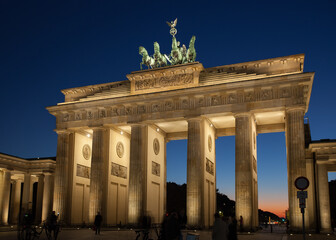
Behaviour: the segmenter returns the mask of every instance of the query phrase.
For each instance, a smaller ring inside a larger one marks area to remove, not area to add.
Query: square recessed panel
[[[215,127],[216,128],[230,128],[235,127],[235,120],[234,116],[220,116],[216,117],[210,117],[209,119],[213,124]]]
[[[188,125],[187,121],[183,120],[181,121],[163,122],[155,124],[159,127],[164,131],[167,133],[180,132],[184,132],[188,130]]]
[[[257,125],[264,125],[271,124],[284,123],[285,121],[284,116],[285,118],[285,113],[282,111],[278,111],[274,112],[271,112],[255,113],[255,117],[256,119]]]

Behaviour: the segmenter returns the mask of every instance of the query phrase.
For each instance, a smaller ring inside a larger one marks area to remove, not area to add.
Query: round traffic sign
[[[296,188],[300,190],[304,190],[308,188],[309,184],[309,180],[305,177],[301,176],[302,177],[298,177],[295,181],[295,184]]]

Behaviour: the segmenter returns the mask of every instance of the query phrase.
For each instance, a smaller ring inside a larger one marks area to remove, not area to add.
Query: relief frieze
[[[146,105],[142,105],[138,106],[138,113],[141,114],[146,112]]]
[[[92,111],[88,111],[87,114],[87,118],[88,120],[93,119],[93,115],[94,115]]]
[[[127,179],[127,167],[117,164],[112,162],[111,173],[111,175],[122,178]]]
[[[75,113],[75,119],[76,121],[81,120],[82,120],[82,114],[80,112],[76,112],[78,113]]]
[[[103,109],[99,111],[99,118],[105,118],[107,116],[106,111],[107,110]]]
[[[214,175],[214,163],[210,160],[207,158],[206,159],[206,170],[209,174]]]
[[[90,167],[89,167],[83,165],[77,164],[77,167],[76,176],[90,179]]]
[[[138,105],[116,105],[108,108],[90,109],[73,112],[65,112],[60,115],[61,122],[78,121],[85,119],[90,120],[112,117],[127,116],[152,113],[164,112],[181,110],[185,110],[203,107],[207,107],[225,105],[229,104],[246,103],[265,101],[284,98],[293,98],[293,104],[300,104],[305,102],[304,96],[306,95],[309,88],[306,86],[288,86],[284,87],[267,88],[263,89],[257,88],[246,91],[238,91],[222,92],[215,95],[214,94],[193,96],[184,96],[180,98],[172,99],[164,99],[160,102],[149,102]]]
[[[179,74],[181,75],[165,76],[158,78],[141,80],[137,80],[135,83],[135,91],[141,90],[145,90],[158,88],[176,86],[180,86],[189,84],[193,83],[193,75],[191,74]]]
[[[152,162],[152,174],[157,176],[160,177],[160,164],[153,161]]]

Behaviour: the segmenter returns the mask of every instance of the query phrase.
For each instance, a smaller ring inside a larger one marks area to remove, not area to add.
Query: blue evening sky
[[[171,38],[166,22],[178,18],[177,31],[177,39],[182,43],[188,43],[192,35],[196,35],[197,60],[207,67],[264,59],[302,53],[306,55],[304,72],[316,72],[309,110],[305,116],[309,117],[313,139],[336,138],[335,121],[336,117],[334,92],[336,80],[334,76],[336,45],[336,1],[202,1],[78,1],[29,1],[1,0],[0,5],[0,75],[1,86],[0,152],[27,158],[35,157],[56,156],[57,135],[52,131],[55,127],[55,118],[46,111],[44,107],[54,105],[65,100],[60,89],[124,80],[129,72],[138,70],[141,59],[137,49],[141,44],[152,53],[153,49],[153,41],[159,41],[162,52],[170,52]],[[258,161],[259,195],[261,199],[281,195],[287,201],[287,184],[285,140],[284,133],[262,134],[258,136]],[[217,168],[217,187],[224,193],[234,198],[234,137],[221,137],[216,140]],[[168,181],[185,182],[186,176],[186,140],[168,142]],[[330,174],[330,179],[336,179],[336,174]]]

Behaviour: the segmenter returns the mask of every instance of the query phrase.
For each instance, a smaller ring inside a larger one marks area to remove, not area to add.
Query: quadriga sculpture
[[[139,49],[139,53],[142,57],[142,62],[140,64],[140,68],[142,71],[142,65],[145,65],[149,68],[147,69],[152,68],[153,68],[154,64],[154,62],[155,62],[153,58],[149,56],[147,51],[144,47],[140,46]]]
[[[195,36],[192,36],[191,41],[190,39],[189,47],[187,51],[187,62],[194,62],[196,58],[196,51],[194,46],[196,38]]]
[[[167,64],[167,58],[165,54],[161,54],[160,51],[160,47],[158,43],[159,42],[154,42],[154,56],[153,54],[154,62],[154,68],[166,66]]]

